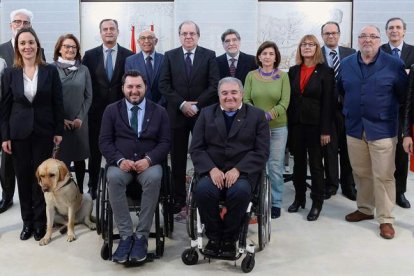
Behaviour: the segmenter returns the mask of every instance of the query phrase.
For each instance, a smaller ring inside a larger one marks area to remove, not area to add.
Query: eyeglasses
[[[313,42],[308,43],[304,42],[299,45],[302,47],[315,47],[316,45],[316,43],[311,43]]]
[[[238,42],[239,40],[236,38],[232,38],[234,39],[228,39],[224,40],[224,44],[228,45],[229,44],[233,42],[234,43]]]
[[[370,39],[373,40],[381,38],[379,37],[381,36],[371,35],[361,34],[363,35],[359,35],[358,38],[364,40]]]
[[[336,36],[341,32],[326,32],[324,33],[323,34],[323,35],[328,37],[331,36]]]
[[[18,20],[14,20],[11,22],[17,26],[21,26],[22,25],[27,27],[31,25],[31,22],[29,21]]]
[[[197,35],[197,33],[193,32],[184,32],[179,34],[181,35],[179,36],[187,37],[188,36],[193,37]]]
[[[71,49],[76,50],[77,50],[77,46],[75,45],[71,45],[63,44],[62,47],[63,47],[67,50]]]
[[[155,37],[151,36],[141,36],[140,35],[139,40],[144,41],[146,40],[151,41],[155,39]]]

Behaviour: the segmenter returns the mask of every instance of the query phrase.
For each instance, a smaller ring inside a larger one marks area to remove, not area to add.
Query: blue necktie
[[[135,133],[139,134],[138,133],[138,111],[140,108],[139,106],[135,105],[129,110],[131,110],[131,114],[130,123],[131,127],[134,129]]]
[[[399,55],[399,51],[401,51],[397,48],[393,48],[395,49],[392,49],[392,55],[396,56],[397,57],[401,57]]]
[[[192,62],[190,56],[193,54],[190,52],[188,52],[184,55],[186,55],[185,61],[186,65],[186,70],[187,76],[189,79],[191,74],[192,68]]]
[[[113,69],[112,54],[113,49],[108,49],[106,50],[107,54],[106,67],[106,73],[109,81],[110,80],[111,80],[113,73]]]
[[[151,63],[152,58],[151,56],[147,56],[146,61],[146,67],[148,79],[148,84],[150,84],[152,80],[153,76],[153,70],[152,61]]]

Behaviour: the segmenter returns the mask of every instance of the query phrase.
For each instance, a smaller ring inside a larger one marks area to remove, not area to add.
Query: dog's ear
[[[58,165],[59,173],[59,177],[58,181],[60,181],[64,180],[65,176],[69,173],[67,166],[61,161],[59,161],[59,167]]]
[[[36,171],[35,175],[39,184],[41,184],[41,180],[40,176],[39,171],[40,166],[39,166]]]

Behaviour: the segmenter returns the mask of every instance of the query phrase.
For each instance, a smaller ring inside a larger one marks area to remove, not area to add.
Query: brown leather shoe
[[[385,239],[390,239],[394,238],[395,232],[395,231],[391,223],[384,223],[380,224],[380,236],[384,238]]]
[[[349,214],[345,216],[346,221],[351,222],[358,222],[360,221],[374,219],[374,216],[372,215],[368,215],[363,213],[358,210],[354,212]]]

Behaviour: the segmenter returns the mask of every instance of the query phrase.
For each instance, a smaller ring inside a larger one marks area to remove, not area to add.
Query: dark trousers
[[[400,117],[400,124],[398,134],[398,140],[396,148],[395,163],[396,169],[394,174],[396,189],[396,195],[407,192],[406,191],[407,182],[408,168],[408,154],[404,151],[403,146],[402,127],[402,120]]]
[[[333,121],[332,125],[331,140],[323,149],[323,153],[324,167],[326,179],[326,188],[333,187],[336,191],[338,188],[339,171],[338,156],[338,139],[336,127],[335,123]]]
[[[35,176],[35,172],[38,166],[45,160],[51,157],[53,149],[53,137],[38,137],[33,135],[23,140],[12,140],[12,154],[14,167],[16,174],[21,211],[21,214],[24,225],[33,226],[36,228],[41,228],[46,226],[45,202],[43,193],[39,185]]]
[[[91,190],[96,191],[98,183],[99,177],[100,168],[101,168],[102,155],[99,149],[99,138],[101,123],[101,119],[97,119],[90,116],[89,117],[88,125],[89,129],[89,140],[90,154],[88,162],[89,181],[88,185]]]
[[[187,155],[188,151],[189,135],[193,128],[194,124],[189,121],[187,125],[183,127],[175,128],[171,130],[172,135],[171,154],[171,160],[172,178],[174,186],[174,198],[176,202],[180,202],[184,203],[186,199],[186,175]]]
[[[252,196],[252,187],[248,180],[244,178],[239,178],[233,186],[229,188],[219,189],[214,184],[209,176],[205,176],[200,179],[194,191],[194,197],[201,217],[201,221],[206,225],[206,235],[209,239],[214,240],[235,241],[239,238],[239,233],[243,219]],[[224,206],[228,209],[223,221],[220,216],[219,201],[224,198]]]
[[[2,152],[1,162],[0,173],[0,178],[2,190],[2,196],[3,200],[8,201],[12,201],[14,195],[15,187],[15,174],[13,165],[12,156],[4,152]]]
[[[322,148],[320,142],[320,126],[297,124],[290,128],[291,147],[290,149],[294,156],[293,181],[295,189],[295,200],[303,202],[305,199],[306,193],[307,155],[309,155],[309,165],[311,176],[312,186],[311,197],[313,201],[319,202],[323,202],[325,193],[324,172],[322,161]]]

